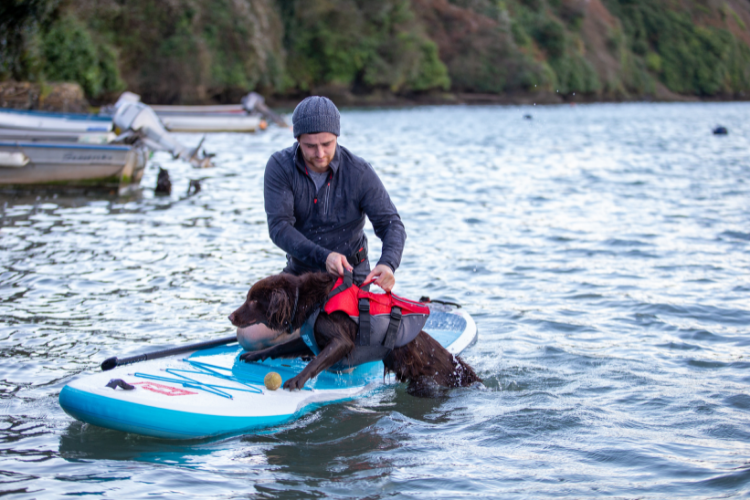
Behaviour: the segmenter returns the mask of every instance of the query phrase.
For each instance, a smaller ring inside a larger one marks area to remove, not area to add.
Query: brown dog
[[[299,329],[310,315],[325,302],[337,278],[327,273],[309,273],[299,276],[281,274],[268,277],[254,284],[249,291],[244,304],[228,317],[233,325],[242,328],[261,322],[277,332],[287,332]],[[394,373],[399,382],[409,382],[408,393],[416,395],[428,395],[435,386],[452,387],[464,387],[482,381],[469,365],[449,352],[425,332],[421,331],[415,339],[407,345],[393,349],[383,360],[386,370]],[[314,325],[315,339],[321,351],[298,375],[284,382],[284,389],[301,389],[307,381],[338,362],[354,349],[358,325],[344,312],[335,312],[329,315],[322,310]],[[290,336],[290,341],[266,349],[244,353],[241,358],[248,362],[260,360],[282,358],[313,357],[313,353],[299,336]],[[295,308],[295,297],[298,297],[296,313],[291,317]]]

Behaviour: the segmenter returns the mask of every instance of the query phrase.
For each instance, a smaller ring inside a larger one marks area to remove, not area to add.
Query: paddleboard
[[[325,371],[309,381],[303,390],[290,392],[282,389],[271,391],[264,386],[264,377],[270,372],[278,372],[284,381],[298,374],[307,364],[300,359],[281,359],[247,363],[238,359],[243,350],[237,343],[199,351],[118,367],[111,370],[80,376],[63,387],[58,401],[66,413],[83,422],[116,430],[167,439],[196,439],[264,430],[289,422],[323,405],[358,398],[387,383],[393,383],[393,377],[384,378],[382,361],[360,365],[347,373]],[[476,340],[477,332],[475,323],[467,312],[431,303],[431,313],[424,329],[451,353],[459,354]],[[108,386],[109,381],[120,379],[136,388],[131,390]]]

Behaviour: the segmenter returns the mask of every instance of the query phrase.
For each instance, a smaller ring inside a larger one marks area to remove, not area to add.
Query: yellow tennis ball
[[[264,378],[264,383],[267,389],[274,391],[278,389],[281,386],[282,382],[281,376],[275,372],[269,372]]]

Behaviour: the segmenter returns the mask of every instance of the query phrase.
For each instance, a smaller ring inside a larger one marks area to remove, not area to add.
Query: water
[[[0,198],[0,402],[0,491],[21,499],[90,494],[105,498],[379,498],[550,497],[683,498],[746,497],[750,492],[750,357],[750,156],[750,104],[645,104],[538,107],[449,107],[343,112],[341,143],[370,161],[389,190],[407,228],[408,238],[395,292],[413,299],[423,295],[461,302],[476,319],[481,337],[463,356],[484,379],[487,390],[459,389],[438,400],[408,397],[403,386],[391,386],[357,401],[329,406],[270,433],[203,442],[167,442],[76,423],[59,408],[56,397],[65,383],[111,356],[227,335],[232,330],[226,316],[241,303],[251,282],[282,269],[285,257],[268,239],[262,196],[263,167],[271,152],[291,144],[290,132],[276,129],[260,135],[209,135],[205,148],[217,153],[215,170],[195,171],[158,154],[153,158],[173,175],[172,197],[153,197],[157,167],[147,170],[142,196],[122,200],[109,195],[30,195]],[[202,192],[186,199],[188,179],[201,179]],[[725,124],[730,136],[713,137],[711,127]],[[378,240],[369,232],[373,257],[380,253]]]

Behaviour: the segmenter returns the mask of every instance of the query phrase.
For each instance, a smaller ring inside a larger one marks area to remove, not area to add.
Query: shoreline
[[[654,95],[647,94],[635,96],[572,95],[564,96],[556,93],[546,92],[513,93],[499,94],[449,93],[440,94],[405,96],[376,94],[354,95],[348,93],[328,92],[320,88],[313,95],[323,95],[331,98],[339,108],[400,108],[426,106],[459,105],[477,106],[488,105],[519,106],[581,104],[620,103],[669,103],[750,102],[750,96],[688,96],[667,92],[658,92]],[[276,96],[269,96],[265,102],[272,108],[293,110],[297,103],[308,95],[300,95],[293,98]]]
[[[624,96],[618,95],[563,95],[550,91],[504,93],[500,94],[452,92],[436,92],[421,94],[398,95],[387,91],[375,91],[365,94],[351,93],[349,89],[336,86],[318,88],[309,94],[281,95],[269,95],[266,99],[267,106],[279,110],[293,110],[300,101],[309,95],[323,95],[329,97],[341,108],[401,108],[425,106],[460,105],[478,106],[490,105],[519,106],[640,102],[645,103],[692,102],[750,102],[750,95],[687,96],[673,93],[660,84],[654,94]],[[95,112],[99,105],[115,102],[120,95],[113,95],[94,103],[88,101],[79,85],[71,83],[38,83],[6,81],[0,83],[0,107],[9,109],[34,110],[57,112]],[[180,104],[233,104],[214,99],[206,99],[199,102],[186,102]],[[153,104],[176,104],[172,103],[148,103]]]

